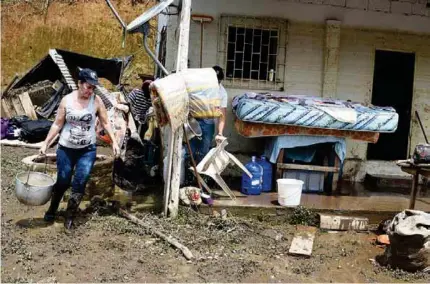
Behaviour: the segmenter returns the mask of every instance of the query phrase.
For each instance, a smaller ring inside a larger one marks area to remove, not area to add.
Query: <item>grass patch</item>
[[[289,222],[292,226],[293,225],[318,226],[318,214],[309,209],[306,208],[302,206],[297,206],[297,207],[293,209],[293,211],[289,217]]]

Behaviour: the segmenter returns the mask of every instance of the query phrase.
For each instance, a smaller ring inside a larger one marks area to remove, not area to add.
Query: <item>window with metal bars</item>
[[[224,85],[231,87],[247,87],[251,89],[271,89],[275,90],[282,89],[285,69],[286,37],[286,30],[287,24],[286,20],[281,19],[231,16],[222,15],[220,24],[219,59],[221,64],[224,64],[226,76]]]
[[[226,74],[227,78],[234,78],[260,80],[264,80],[271,81],[275,80],[276,61],[278,42],[278,30],[267,30],[248,28],[236,27],[230,26],[228,29],[228,40],[227,59]]]

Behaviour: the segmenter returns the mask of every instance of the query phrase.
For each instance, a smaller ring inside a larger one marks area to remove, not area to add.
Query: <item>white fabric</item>
[[[316,109],[317,108],[325,112],[329,115],[336,119],[336,120],[347,123],[356,123],[357,121],[357,113],[354,109],[332,106],[334,107],[320,106],[314,105]]]
[[[227,92],[221,83],[219,86],[219,93],[221,102],[220,103],[220,107],[223,108],[227,108],[228,101],[228,97]]]

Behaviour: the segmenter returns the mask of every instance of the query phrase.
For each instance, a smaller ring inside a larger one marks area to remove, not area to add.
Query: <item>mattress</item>
[[[371,105],[367,106],[359,103],[316,97],[292,96],[286,96],[267,94],[248,93],[243,95],[235,97],[233,101],[233,110],[238,119],[248,122],[283,125],[291,125],[312,128],[333,129],[342,130],[390,133],[394,132],[397,128],[399,117],[393,107],[379,107]]]
[[[239,134],[247,138],[270,137],[289,135],[301,135],[324,136],[331,136],[350,139],[372,143],[376,143],[378,141],[380,133],[376,132],[341,130],[333,129],[311,128],[298,126],[282,125],[260,123],[246,122],[235,118],[235,127]]]

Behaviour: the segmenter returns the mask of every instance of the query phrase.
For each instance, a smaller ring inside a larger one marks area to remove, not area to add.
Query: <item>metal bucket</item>
[[[43,205],[47,203],[51,197],[52,192],[55,182],[53,178],[46,173],[47,157],[45,157],[45,173],[35,172],[29,171],[21,172],[16,175],[15,182],[15,193],[19,201],[24,204],[32,206],[38,206]]]
[[[190,140],[195,137],[201,137],[202,133],[201,127],[200,126],[198,122],[195,118],[190,117],[186,123],[184,125],[188,140]]]

